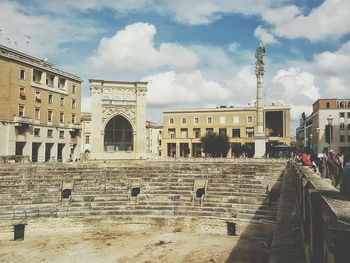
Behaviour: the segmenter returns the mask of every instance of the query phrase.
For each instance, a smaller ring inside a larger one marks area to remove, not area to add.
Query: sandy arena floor
[[[257,240],[247,240],[237,237],[217,235],[175,232],[177,233],[143,233],[135,234],[106,231],[94,231],[89,233],[66,233],[53,236],[45,235],[36,236],[35,238],[26,238],[22,241],[0,241],[0,262],[4,263],[21,262],[55,262],[59,263],[72,262],[87,263],[104,262],[134,262],[189,262],[193,263],[218,262],[267,262],[267,256],[265,250]],[[234,248],[234,256],[231,255]]]

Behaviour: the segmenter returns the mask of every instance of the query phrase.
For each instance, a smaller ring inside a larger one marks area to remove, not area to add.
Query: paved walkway
[[[269,263],[305,263],[303,242],[301,237],[300,222],[296,208],[296,199],[294,183],[290,169],[287,167],[284,175],[279,203],[277,217],[277,222],[273,237],[271,252]]]

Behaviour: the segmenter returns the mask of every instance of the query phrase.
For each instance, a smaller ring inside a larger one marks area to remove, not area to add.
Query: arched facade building
[[[90,79],[90,90],[92,101],[91,132],[91,148],[90,159],[139,159],[146,158],[145,147],[146,133],[145,129],[146,117],[146,102],[147,82],[130,82],[112,81],[96,80]]]

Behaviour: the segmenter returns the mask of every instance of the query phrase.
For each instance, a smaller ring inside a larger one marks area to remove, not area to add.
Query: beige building
[[[313,113],[305,119],[301,119],[300,125],[296,130],[296,142],[299,150],[306,148],[318,153],[324,151],[322,150],[328,151],[329,149],[333,149],[337,152],[350,153],[350,99],[331,99],[318,99],[313,105]],[[327,129],[330,140],[326,140],[326,131]]]
[[[228,135],[230,146],[227,157],[229,158],[237,156],[237,148],[244,144],[248,146],[252,149],[254,155],[254,147],[256,127],[256,106],[250,106],[248,107],[224,107],[208,109],[168,110],[163,113],[163,120],[162,157],[184,157],[188,151],[190,157],[200,157],[204,156],[202,146],[200,139],[207,133],[211,132]],[[266,138],[266,151],[268,154],[273,146],[283,143],[290,144],[290,106],[286,105],[272,105],[264,107],[264,127]]]
[[[153,158],[161,156],[161,142],[163,126],[161,126],[155,123],[150,121],[146,121],[145,133],[145,140],[146,138],[145,146],[146,158]],[[91,113],[81,113],[82,134],[81,151],[83,153],[91,153]]]
[[[91,136],[91,149],[90,158],[95,159],[142,159],[146,158],[145,146],[146,144],[146,102],[147,82],[134,82],[112,81],[98,80],[90,79],[90,91],[92,99]]]
[[[153,158],[161,156],[161,144],[162,138],[163,126],[159,125],[156,123],[150,121],[146,121],[146,153],[148,158]]]
[[[81,114],[81,123],[82,127],[81,140],[81,153],[91,152],[91,113],[83,112]]]
[[[65,161],[79,157],[80,149],[80,113],[81,79],[77,76],[54,68],[52,64],[46,61],[0,45],[0,155],[24,155],[29,156],[31,161],[38,162],[53,160]]]

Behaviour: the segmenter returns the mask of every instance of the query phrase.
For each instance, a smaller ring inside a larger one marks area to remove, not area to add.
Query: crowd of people
[[[333,150],[329,150],[329,152],[325,151],[318,154],[305,151],[298,155],[297,154],[297,159],[305,166],[309,166],[313,168],[322,178],[329,178],[331,181],[333,186],[340,190],[344,194],[350,199],[350,154],[345,155],[341,153],[337,153]]]

